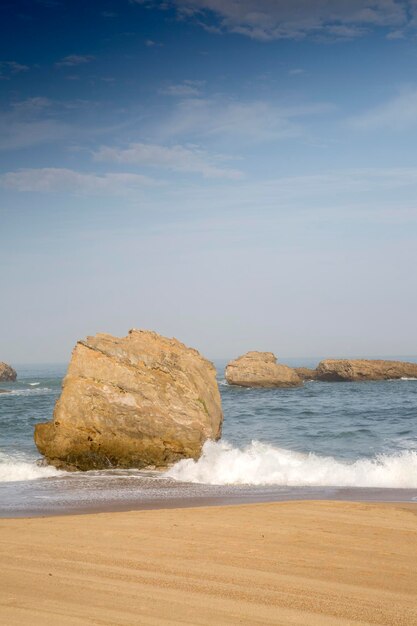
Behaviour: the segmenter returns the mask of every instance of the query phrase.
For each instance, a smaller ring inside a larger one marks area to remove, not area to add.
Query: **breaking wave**
[[[313,453],[305,454],[272,446],[254,440],[250,445],[242,449],[236,448],[226,442],[208,442],[204,445],[202,455],[198,461],[190,459],[181,460],[164,473],[164,477],[183,482],[199,483],[215,485],[236,485],[240,484],[253,485],[362,487],[385,488],[417,488],[417,451],[407,450],[395,455],[379,455],[371,459],[362,459],[352,462],[338,460],[333,457],[320,456]]]
[[[41,466],[36,463],[36,461],[27,460],[17,457],[9,457],[8,455],[0,453],[0,483],[22,481],[26,481],[55,476],[63,474],[64,473],[51,466]]]

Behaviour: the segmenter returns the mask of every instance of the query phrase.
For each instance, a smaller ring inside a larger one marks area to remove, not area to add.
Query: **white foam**
[[[9,391],[9,390],[4,393],[0,393],[0,397],[17,396],[30,396],[35,394],[38,395],[42,395],[50,393],[52,389],[45,387],[35,387],[37,388],[23,389],[18,389]]]
[[[417,488],[417,451],[407,450],[395,455],[380,455],[372,459],[362,459],[351,463],[330,457],[320,456],[312,453],[303,454],[254,441],[244,449],[235,448],[226,442],[208,442],[204,445],[202,455],[198,461],[188,459],[180,461],[164,473],[164,477],[186,482],[219,485],[241,484],[254,485],[306,486],[333,486],[399,488]]]
[[[401,380],[408,381],[417,381],[417,378],[415,377],[401,377]]]
[[[31,386],[37,386],[41,384],[38,382],[33,382],[31,383],[27,383]]]
[[[22,481],[27,481],[61,475],[64,473],[51,466],[40,466],[34,461],[16,457],[11,457],[5,454],[0,453],[0,483]]]

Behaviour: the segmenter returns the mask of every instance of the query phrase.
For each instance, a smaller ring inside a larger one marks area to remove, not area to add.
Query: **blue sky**
[[[274,350],[278,356],[416,355],[417,177],[417,2],[413,0],[226,0],[118,1],[20,0],[0,4],[0,75],[0,359],[15,362],[66,361],[76,340],[100,330],[123,335],[130,327],[149,328],[181,339],[211,357],[233,357],[249,349]]]

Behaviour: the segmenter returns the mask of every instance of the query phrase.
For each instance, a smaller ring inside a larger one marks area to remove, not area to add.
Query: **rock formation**
[[[52,421],[36,425],[35,443],[48,462],[58,467],[86,470],[94,468],[121,467],[163,467],[184,457],[198,458],[205,440],[220,438],[223,418],[215,368],[195,350],[187,347],[175,339],[169,339],[149,331],[131,330],[125,338],[117,338],[107,334],[98,334],[76,344],[63,386],[62,393],[56,405]]]
[[[370,360],[360,359],[356,360],[340,359],[328,359],[320,362],[316,370],[318,380],[335,382],[340,381],[363,381],[396,379],[417,377],[417,364],[397,361],[377,360]]]
[[[229,362],[225,371],[225,376],[228,383],[232,385],[237,385],[245,387],[293,387],[302,385],[302,381],[298,374],[291,368],[285,365],[277,364],[277,360],[274,354],[270,352],[260,352],[252,351],[236,359]]]
[[[0,362],[0,381],[15,381],[17,377],[17,374],[15,370],[9,365],[3,362]]]
[[[294,370],[303,381],[312,380],[318,379],[317,378],[317,371],[314,369],[309,368],[305,367],[295,367]]]

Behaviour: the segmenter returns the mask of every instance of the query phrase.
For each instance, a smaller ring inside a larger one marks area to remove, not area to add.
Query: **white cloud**
[[[235,214],[240,221],[247,216],[252,216],[256,222],[266,219],[275,219],[278,215],[285,220],[299,220],[304,224],[310,221],[315,225],[320,219],[341,221],[342,220],[362,222],[372,221],[379,224],[382,219],[387,222],[417,222],[417,168],[358,168],[335,170],[326,170],[319,174],[287,176],[256,180],[249,178],[236,184],[232,183],[220,186],[213,184],[208,187],[172,185],[166,189],[167,198],[172,197],[172,205],[176,202],[181,206],[198,206],[201,214],[212,216],[219,213],[222,217]]]
[[[68,67],[72,67],[88,63],[94,60],[96,58],[91,55],[81,55],[73,54],[65,57],[59,61],[55,63],[56,68]]]
[[[13,102],[9,108],[0,112],[0,150],[12,150],[63,139],[70,134],[70,126],[56,117],[57,110],[52,101],[44,97],[31,97],[24,100]]]
[[[258,40],[270,40],[284,38],[300,39],[310,35],[335,39],[350,39],[363,35],[368,28],[385,27],[396,29],[412,24],[412,12],[415,7],[415,0],[332,0],[277,0],[172,0],[183,17],[195,17],[202,26],[219,32],[224,31],[242,34]],[[213,15],[217,16],[218,26],[213,27],[212,20]]]
[[[0,150],[13,150],[52,142],[63,139],[69,136],[71,130],[69,125],[54,119],[36,119],[32,120],[20,119],[13,115],[0,116]]]
[[[176,97],[188,97],[197,96],[201,93],[201,89],[205,82],[200,80],[184,80],[183,82],[176,84],[172,84],[162,87],[158,92],[162,94]]]
[[[388,129],[400,131],[406,130],[417,125],[417,88],[413,88],[405,91],[394,98],[360,115],[354,117],[349,120],[350,125],[360,130],[365,130]]]
[[[28,71],[29,67],[15,61],[0,61],[0,79],[10,79],[11,76],[24,72]]]
[[[18,100],[12,104],[12,109],[17,112],[35,114],[39,112],[52,106],[54,102],[48,98],[39,96],[31,97],[22,100]]]
[[[224,167],[219,163],[225,158],[219,155],[211,155],[197,147],[177,145],[170,147],[155,144],[133,143],[126,148],[108,147],[104,146],[94,153],[95,160],[160,168],[178,172],[202,174],[205,178],[215,178],[238,179],[242,177],[242,173],[235,169]]]
[[[137,174],[123,173],[108,173],[101,175],[93,173],[83,173],[63,168],[33,168],[31,169],[22,169],[0,175],[0,187],[21,192],[60,192],[78,194],[89,194],[93,195],[112,194],[121,195],[156,184],[151,178]]]
[[[40,96],[36,96],[12,102],[8,108],[0,109],[0,150],[9,150],[22,148],[59,141],[70,138],[73,140],[80,137],[93,134],[98,130],[91,126],[87,129],[76,125],[72,120],[72,114],[74,110],[86,108],[91,109],[96,103],[79,99],[78,100],[56,101]]]
[[[316,103],[290,107],[279,106],[265,101],[254,101],[248,102],[218,99],[189,98],[180,102],[165,123],[161,123],[159,129],[160,134],[167,137],[184,135],[198,137],[232,138],[244,142],[263,142],[292,137],[300,136],[303,132],[298,119],[307,116],[328,112],[332,107],[326,103]]]

